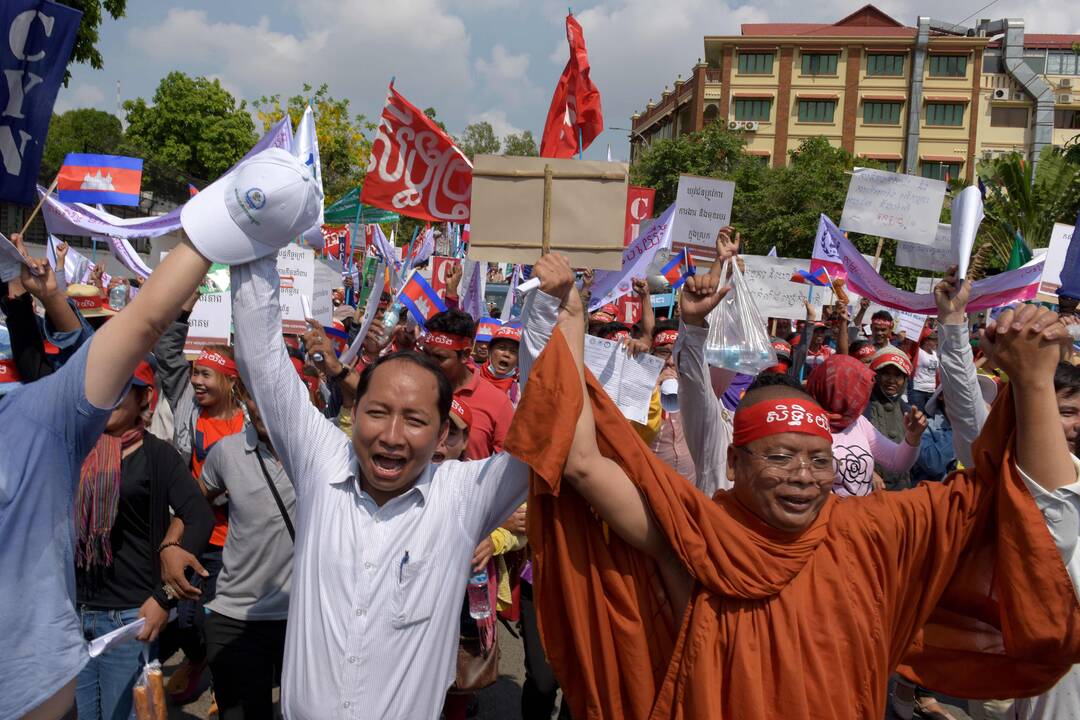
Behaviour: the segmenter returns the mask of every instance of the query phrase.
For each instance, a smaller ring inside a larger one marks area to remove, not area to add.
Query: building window
[[[964,118],[964,103],[929,103],[926,107],[926,125],[931,126],[962,126]]]
[[[929,59],[929,75],[932,77],[966,77],[966,72],[967,56],[957,55],[931,55]]]
[[[736,98],[734,102],[734,118],[741,121],[750,120],[769,122],[770,118],[772,99],[764,99]]]
[[[801,55],[802,61],[802,75],[809,75],[832,76],[837,75],[838,54],[833,53],[825,54],[807,54],[805,53]]]
[[[991,106],[990,124],[992,127],[1025,128],[1028,126],[1028,109],[1025,107],[1015,107]]]
[[[740,52],[738,58],[738,74],[752,74],[771,75],[773,71],[773,61],[774,57],[773,53],[758,53]]]
[[[946,162],[922,161],[920,164],[920,172],[922,177],[945,181],[947,179],[954,182],[960,178],[962,164],[958,162]]]
[[[897,172],[899,168],[899,160],[879,160],[878,163],[883,166],[883,170],[891,172]]]
[[[867,59],[867,70],[866,72],[868,76],[904,76],[905,55],[901,54],[868,54]]]
[[[1061,75],[1076,75],[1080,74],[1080,55],[1072,51],[1058,51],[1052,50],[1048,52],[1046,64],[1046,74]]]
[[[1080,110],[1072,109],[1056,109],[1054,115],[1054,127],[1060,129],[1080,129]]]
[[[798,120],[801,122],[813,122],[832,123],[834,119],[834,115],[837,104],[835,100],[799,100],[798,105]]]
[[[895,102],[865,101],[863,104],[863,121],[868,124],[891,125],[898,125],[900,122],[902,102]]]
[[[755,154],[753,155],[747,155],[750,159],[758,164],[763,167],[768,167],[770,163],[770,156],[767,154]]]

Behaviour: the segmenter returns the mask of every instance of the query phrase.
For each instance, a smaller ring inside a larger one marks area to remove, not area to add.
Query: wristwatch
[[[335,383],[339,383],[343,381],[348,376],[350,372],[350,368],[346,366],[343,366],[340,372],[335,375],[330,380]]]

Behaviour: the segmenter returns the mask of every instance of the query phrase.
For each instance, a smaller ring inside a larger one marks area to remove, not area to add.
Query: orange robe
[[[888,677],[896,668],[928,688],[967,698],[1020,697],[1046,691],[1080,656],[1080,607],[1058,551],[1012,461],[1014,412],[1010,392],[1003,392],[975,449],[978,467],[907,491],[841,499],[831,496],[814,524],[798,536],[772,530],[726,492],[710,500],[650,453],[593,378],[588,377],[600,451],[623,467],[645,496],[676,557],[695,580],[690,604],[678,615],[667,600],[654,561],[606,531],[585,501],[560,479],[583,398],[573,362],[561,333],[557,331],[533,371],[505,447],[533,467],[528,522],[541,635],[548,655],[576,719],[818,718],[831,720],[883,717]]]

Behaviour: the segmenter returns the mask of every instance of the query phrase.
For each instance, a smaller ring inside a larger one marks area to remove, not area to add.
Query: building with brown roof
[[[834,23],[771,23],[742,25],[740,36],[705,36],[704,55],[686,80],[676,79],[673,90],[665,89],[657,103],[650,99],[645,111],[632,115],[631,158],[652,140],[699,130],[716,120],[746,134],[748,152],[775,166],[784,165],[790,152],[808,137],[821,135],[858,157],[872,158],[892,169],[938,178],[973,179],[975,160],[1017,150],[1034,158],[1043,146],[1080,142],[1080,35],[1025,35],[1023,20],[981,21],[971,29],[920,17],[916,26],[905,26],[870,4]]]

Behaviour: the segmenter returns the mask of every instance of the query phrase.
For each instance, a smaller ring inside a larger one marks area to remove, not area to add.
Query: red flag
[[[361,203],[432,222],[468,220],[471,191],[471,164],[449,136],[430,119],[398,93],[391,83],[377,133],[374,140],[361,195]]]
[[[540,152],[541,157],[569,158],[585,149],[603,130],[603,121],[599,91],[589,78],[590,68],[581,26],[571,14],[566,17],[567,38],[570,46],[570,57],[555,90],[543,134]],[[579,131],[582,140],[579,148]]]

